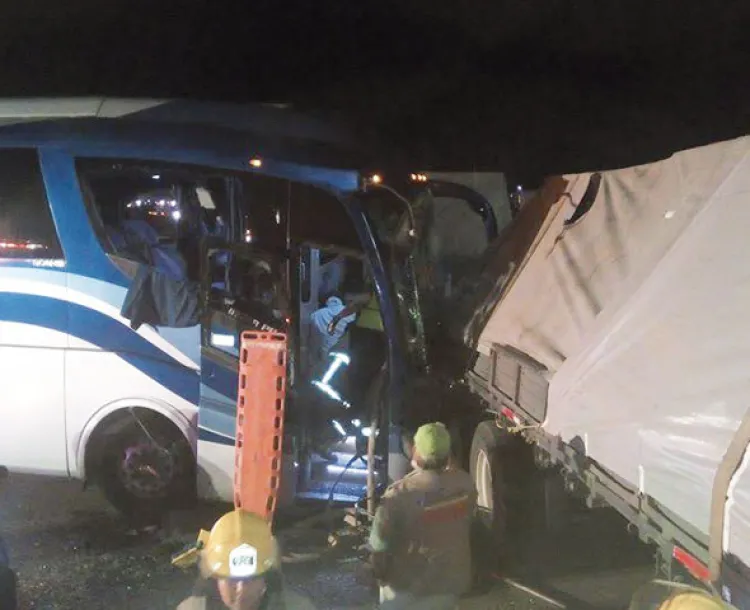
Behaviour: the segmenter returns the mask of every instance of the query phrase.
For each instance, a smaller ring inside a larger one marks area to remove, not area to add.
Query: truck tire
[[[484,421],[476,427],[471,447],[470,460],[470,472],[477,489],[476,547],[484,563],[492,569],[503,571],[522,559],[524,543],[523,536],[530,524],[530,495],[533,491],[535,472],[532,449],[522,438],[498,427],[494,421]]]
[[[471,446],[469,463],[471,476],[474,481],[477,493],[477,515],[479,523],[487,535],[501,544],[504,538],[506,524],[505,489],[503,473],[502,453],[506,443],[503,437],[503,431],[498,428],[494,421],[484,421],[479,424],[475,430]]]

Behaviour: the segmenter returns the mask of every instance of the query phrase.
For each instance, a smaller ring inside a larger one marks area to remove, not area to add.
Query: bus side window
[[[0,258],[27,259],[63,259],[63,252],[49,205],[36,151],[31,149],[0,149]]]
[[[210,168],[141,160],[76,159],[76,165],[83,196],[92,225],[105,252],[116,257],[151,266],[170,278],[177,281],[198,280],[200,269],[199,243],[201,238],[209,236],[228,239],[232,230],[233,214],[231,200],[231,175]]]

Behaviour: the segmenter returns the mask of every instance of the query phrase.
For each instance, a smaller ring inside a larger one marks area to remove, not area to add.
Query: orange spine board
[[[239,372],[235,453],[234,496],[235,507],[264,517],[269,520],[273,519],[280,487],[285,402],[287,375],[287,335],[275,332],[271,333],[249,331],[242,333]]]

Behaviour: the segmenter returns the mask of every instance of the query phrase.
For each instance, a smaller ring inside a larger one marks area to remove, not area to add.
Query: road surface
[[[94,490],[82,491],[77,482],[14,475],[0,485],[0,534],[6,539],[21,582],[21,609],[46,610],[117,609],[142,610],[174,607],[189,593],[194,575],[183,573],[169,565],[171,556],[192,540],[200,527],[209,527],[226,506],[206,506],[171,517],[159,532],[134,533]],[[549,610],[562,607],[526,591],[527,584],[542,590],[569,608],[624,608],[631,590],[649,575],[644,561],[624,560],[628,554],[637,556],[620,523],[610,515],[593,530],[591,524],[579,525],[580,534],[569,524],[563,529],[568,537],[592,535],[576,544],[557,540],[541,531],[530,532],[526,563],[540,568],[510,582],[499,581],[489,593],[462,601],[461,610]],[[284,567],[290,586],[308,595],[320,610],[372,607],[373,592],[361,579],[361,563],[352,555],[341,554],[321,560],[292,563]],[[603,560],[581,550],[595,539],[601,543]]]

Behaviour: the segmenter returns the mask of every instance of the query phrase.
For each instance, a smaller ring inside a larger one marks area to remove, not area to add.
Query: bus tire
[[[192,450],[180,430],[164,417],[146,409],[136,409],[137,419],[128,417],[127,421],[120,421],[99,439],[99,461],[97,479],[106,499],[136,526],[158,525],[166,512],[172,509],[185,507],[193,503],[196,495],[196,467]]]

